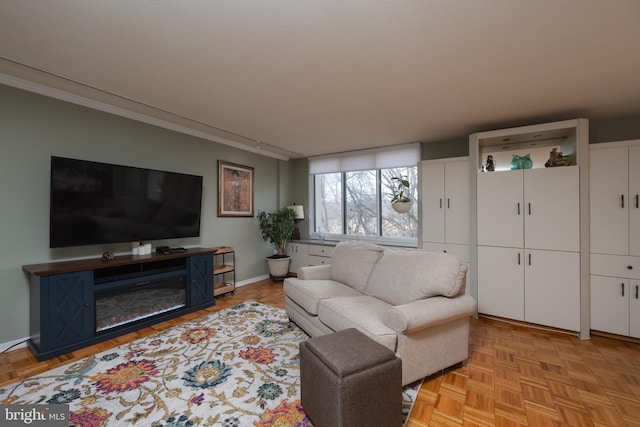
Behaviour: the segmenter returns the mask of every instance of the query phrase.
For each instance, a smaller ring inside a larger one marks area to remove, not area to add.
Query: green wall
[[[54,155],[201,175],[204,179],[203,207],[200,238],[165,240],[157,243],[173,246],[209,246],[230,245],[236,247],[237,281],[248,281],[268,274],[264,257],[272,253],[272,247],[261,239],[256,218],[217,218],[217,163],[219,159],[255,168],[255,210],[273,210],[280,206],[280,197],[290,197],[286,191],[280,195],[279,182],[291,182],[289,163],[86,108],[5,86],[0,85],[0,141],[2,152],[0,159],[0,351],[3,344],[29,336],[29,290],[28,277],[21,269],[21,265],[76,258],[99,257],[106,250],[116,254],[130,253],[130,243],[57,249],[49,249],[48,237],[50,156]]]

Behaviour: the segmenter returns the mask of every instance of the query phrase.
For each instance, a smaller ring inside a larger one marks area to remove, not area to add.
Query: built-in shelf
[[[235,252],[233,247],[224,246],[218,248],[214,254],[213,282],[214,296],[218,296],[229,293],[235,293]]]

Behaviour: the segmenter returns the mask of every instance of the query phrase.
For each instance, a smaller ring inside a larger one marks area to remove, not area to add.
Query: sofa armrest
[[[398,332],[408,332],[438,325],[461,318],[470,316],[475,312],[476,306],[476,301],[469,295],[464,294],[454,298],[440,297],[433,297],[414,301],[410,303],[391,307],[386,312],[383,319],[384,324]]]
[[[299,268],[298,274],[298,278],[305,280],[326,280],[330,279],[330,265],[326,264],[321,264],[323,265],[306,266]]]

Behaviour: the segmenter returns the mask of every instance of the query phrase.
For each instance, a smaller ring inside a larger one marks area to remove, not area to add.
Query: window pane
[[[418,230],[417,206],[418,202],[417,193],[417,167],[406,167],[400,168],[381,169],[382,206],[382,236],[393,237],[404,237],[417,238]],[[414,201],[410,211],[406,213],[398,213],[393,210],[390,202],[396,185],[392,177],[405,177],[410,183],[410,198]]]
[[[346,234],[354,234],[374,236],[378,236],[378,223],[377,170],[363,170],[365,171],[346,172],[345,177],[346,183],[345,187],[347,223],[347,227]]]
[[[342,173],[330,173],[326,174],[315,174],[315,231],[317,232],[322,227],[325,233],[338,234],[343,234],[342,186]]]

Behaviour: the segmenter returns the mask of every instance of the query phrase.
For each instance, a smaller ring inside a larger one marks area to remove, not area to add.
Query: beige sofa
[[[402,383],[405,385],[466,360],[468,356],[469,320],[476,307],[475,299],[465,294],[467,266],[453,255],[417,249],[392,249],[373,244],[357,242],[340,242],[335,248],[330,265],[302,267],[297,278],[288,278],[283,282],[287,315],[311,336],[317,336],[349,328],[355,328],[394,351],[402,361]]]

